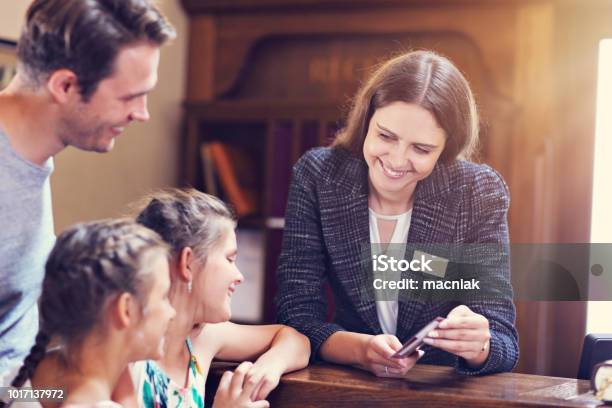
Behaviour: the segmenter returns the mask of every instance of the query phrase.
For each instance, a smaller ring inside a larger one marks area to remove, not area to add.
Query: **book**
[[[203,174],[203,183],[204,191],[209,194],[216,196],[220,195],[219,194],[213,160],[212,155],[209,144],[203,143],[200,150]]]
[[[239,218],[259,213],[259,192],[257,186],[257,171],[252,159],[244,149],[220,142],[210,142],[202,145],[201,151],[204,175],[204,184],[207,191],[229,202],[234,208]]]

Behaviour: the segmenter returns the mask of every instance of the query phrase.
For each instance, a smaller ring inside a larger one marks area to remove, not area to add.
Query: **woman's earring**
[[[187,287],[188,293],[191,293],[192,291],[192,281],[190,281],[187,283]]]

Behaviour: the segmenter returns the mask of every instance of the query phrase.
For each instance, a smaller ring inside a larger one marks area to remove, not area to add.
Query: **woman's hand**
[[[388,377],[397,378],[405,376],[408,371],[415,365],[417,361],[425,352],[419,350],[411,355],[400,359],[390,357],[403,346],[397,337],[393,335],[381,334],[382,335],[371,336],[364,346],[362,353],[361,363],[359,365],[360,368],[367,370],[380,377]]]
[[[281,376],[285,371],[286,368],[278,358],[275,359],[268,355],[263,355],[251,367],[246,376],[247,381],[251,381],[257,384],[256,385],[251,395],[251,400],[255,401],[264,400],[272,390],[277,387]]]
[[[424,340],[426,344],[439,348],[463,358],[473,367],[481,366],[487,359],[490,351],[489,348],[491,335],[489,329],[489,322],[487,318],[472,311],[466,305],[459,305],[450,312],[445,320],[441,322],[437,329],[430,332]]]
[[[251,362],[243,362],[236,368],[234,372],[226,371],[220,380],[213,404],[213,408],[268,408],[269,404],[267,400],[256,401],[252,401],[251,396],[257,385],[254,378],[247,379],[247,374],[251,369],[253,365]]]

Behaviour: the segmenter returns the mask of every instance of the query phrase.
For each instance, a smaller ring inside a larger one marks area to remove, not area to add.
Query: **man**
[[[19,62],[16,76],[4,91],[0,92],[0,374],[22,361],[33,343],[38,327],[36,302],[40,292],[46,258],[54,242],[54,238],[49,177],[53,169],[53,156],[70,145],[86,151],[107,152],[111,150],[115,140],[131,121],[148,121],[147,95],[156,84],[160,46],[175,36],[173,27],[148,0],[34,0],[27,12],[25,25],[17,47]]]

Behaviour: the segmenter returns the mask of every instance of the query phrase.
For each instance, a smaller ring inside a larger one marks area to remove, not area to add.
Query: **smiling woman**
[[[384,215],[382,199],[396,205],[395,213],[407,212],[412,206],[414,192],[417,182],[427,177],[432,171],[445,147],[445,132],[438,125],[433,115],[428,111],[415,104],[410,104],[403,102],[394,102],[376,110],[372,117],[363,146],[363,155],[368,166],[368,177],[372,187],[370,202],[370,209]]]
[[[357,93],[345,127],[331,147],[314,149],[306,153],[294,167],[286,214],[283,248],[279,262],[277,302],[280,322],[294,327],[310,338],[313,357],[337,363],[350,364],[381,376],[402,377],[421,358],[430,363],[455,366],[458,372],[470,375],[512,370],[518,359],[517,333],[514,327],[515,310],[512,301],[508,261],[494,262],[495,267],[486,270],[488,280],[501,289],[495,299],[461,303],[446,301],[404,301],[394,292],[394,298],[376,299],[369,290],[373,276],[362,268],[372,258],[364,252],[387,252],[402,245],[442,244],[487,243],[508,244],[507,212],[509,203],[507,187],[499,174],[489,167],[465,161],[473,156],[478,138],[478,120],[476,106],[467,80],[448,59],[429,51],[415,51],[389,60],[379,68]],[[391,358],[404,342],[437,316],[447,317],[424,341],[428,345],[404,359]],[[325,281],[330,282],[337,307],[333,322],[326,322],[326,304],[322,289]],[[411,256],[405,248],[399,256]]]

